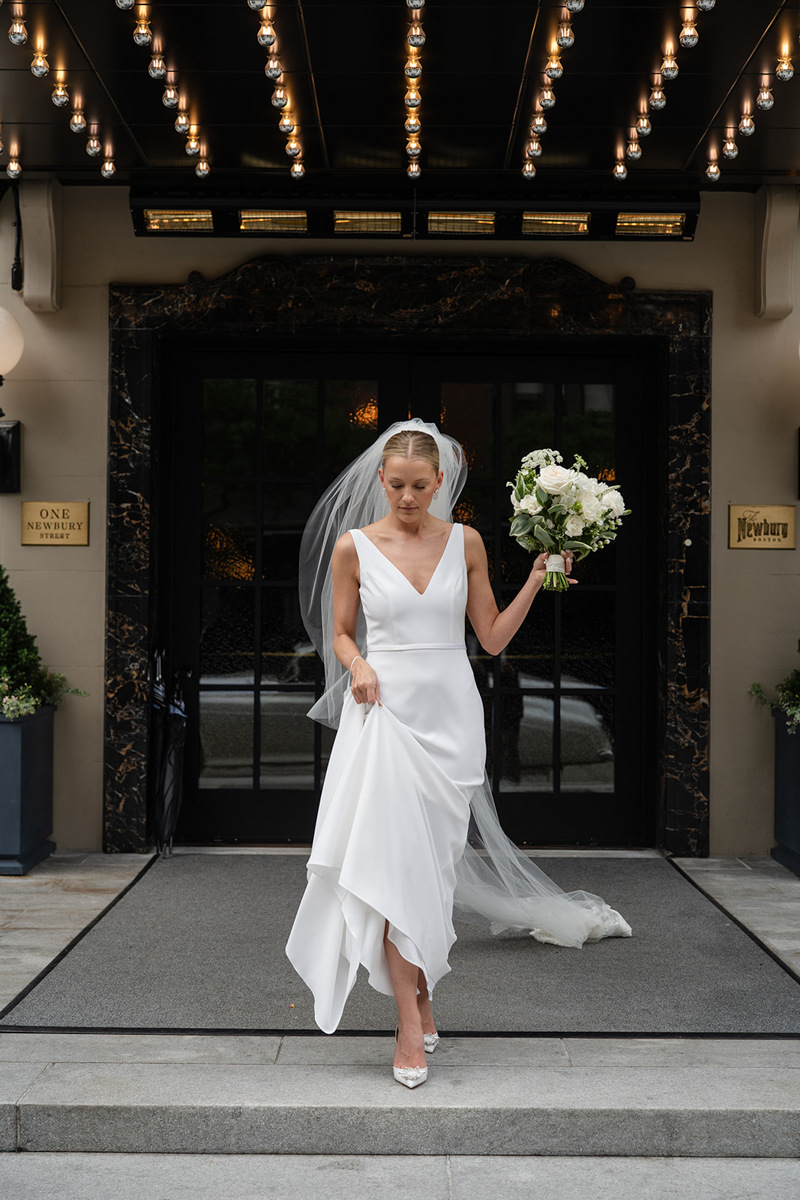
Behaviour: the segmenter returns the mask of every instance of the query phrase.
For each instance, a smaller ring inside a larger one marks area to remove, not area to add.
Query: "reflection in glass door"
[[[180,385],[167,445],[162,524],[161,619],[173,666],[192,666],[184,809],[177,836],[184,842],[308,842],[333,735],[305,716],[323,685],[321,666],[302,626],[297,595],[297,565],[302,529],[323,488],[392,421],[407,416],[411,395],[414,414],[436,422],[465,446],[471,474],[454,519],[479,528],[487,547],[490,575],[501,607],[517,590],[530,569],[530,557],[508,537],[509,488],[522,456],[535,447],[552,446],[570,463],[575,450],[588,460],[590,473],[621,482],[634,515],[624,526],[628,554],[609,549],[579,566],[580,585],[564,596],[541,593],[518,635],[498,659],[485,654],[468,628],[468,649],[485,706],[489,772],[504,827],[520,844],[642,844],[653,807],[641,788],[648,761],[648,728],[655,702],[650,644],[643,603],[649,579],[642,529],[653,500],[647,493],[642,448],[649,436],[637,370],[617,359],[371,354],[193,356],[179,364]]]

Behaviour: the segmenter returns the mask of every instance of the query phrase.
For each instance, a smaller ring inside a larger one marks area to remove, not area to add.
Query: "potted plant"
[[[800,732],[800,669],[795,669],[782,681],[776,685],[777,699],[769,701],[761,684],[753,684],[750,691],[761,703],[770,706],[775,720],[775,838],[780,844],[772,850],[772,856],[800,876]]]
[[[53,790],[53,716],[56,708],[66,693],[85,694],[66,686],[65,677],[44,667],[34,638],[30,633],[4,568],[0,565],[0,875],[22,875],[54,851],[56,845],[48,839],[52,831]]]

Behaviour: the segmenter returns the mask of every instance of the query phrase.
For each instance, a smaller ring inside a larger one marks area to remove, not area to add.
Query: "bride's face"
[[[384,468],[379,470],[379,475],[385,490],[391,512],[403,521],[411,521],[427,512],[433,499],[434,492],[442,484],[443,472],[435,473],[430,463],[423,460],[405,458],[397,456],[388,459]]]

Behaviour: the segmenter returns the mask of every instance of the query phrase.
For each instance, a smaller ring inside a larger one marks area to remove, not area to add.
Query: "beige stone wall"
[[[23,496],[0,496],[0,560],[6,565],[46,662],[91,694],[87,699],[68,698],[57,716],[55,837],[61,848],[98,848],[101,843],[102,694],[107,376],[107,287],[110,282],[182,282],[194,268],[211,278],[258,254],[331,252],[330,243],[134,239],[125,188],[64,189],[63,306],[59,314],[30,313],[8,284],[12,245],[10,196],[0,206],[0,304],[15,314],[26,334],[26,354],[2,390],[2,407],[23,422]],[[719,192],[705,197],[694,243],[492,244],[489,254],[561,255],[606,280],[632,275],[640,287],[706,289],[714,292],[713,393],[713,451],[711,828],[713,853],[759,853],[772,846],[772,721],[746,694],[754,678],[770,684],[794,667],[800,626],[800,555],[790,552],[739,552],[727,550],[727,503],[795,503],[797,499],[797,429],[800,424],[800,287],[797,311],[784,321],[761,321],[754,316],[753,197]],[[19,499],[90,500],[92,505],[92,534],[89,548],[20,547]],[[481,245],[428,242],[402,247],[408,254],[475,253]],[[336,253],[386,253],[387,243],[336,243]]]

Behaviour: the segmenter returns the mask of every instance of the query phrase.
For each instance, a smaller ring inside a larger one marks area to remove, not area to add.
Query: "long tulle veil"
[[[631,934],[628,924],[599,897],[582,891],[565,893],[508,839],[500,824],[487,777],[471,798],[470,836],[457,869],[455,902],[463,918],[484,923],[488,920],[494,933],[507,929],[525,930],[541,941],[576,947],[605,936]],[[431,424],[417,418],[393,424],[327,488],[310,516],[301,541],[299,584],[300,604],[305,627],[325,666],[325,692],[307,715],[336,729],[350,676],[333,654],[333,605],[331,559],[336,542],[347,530],[366,526],[389,513],[378,475],[383,446],[391,436],[406,428],[430,434],[437,442],[444,479],[430,512],[448,521],[466,480],[467,464],[460,444]],[[363,615],[356,634],[360,646],[365,644]]]

